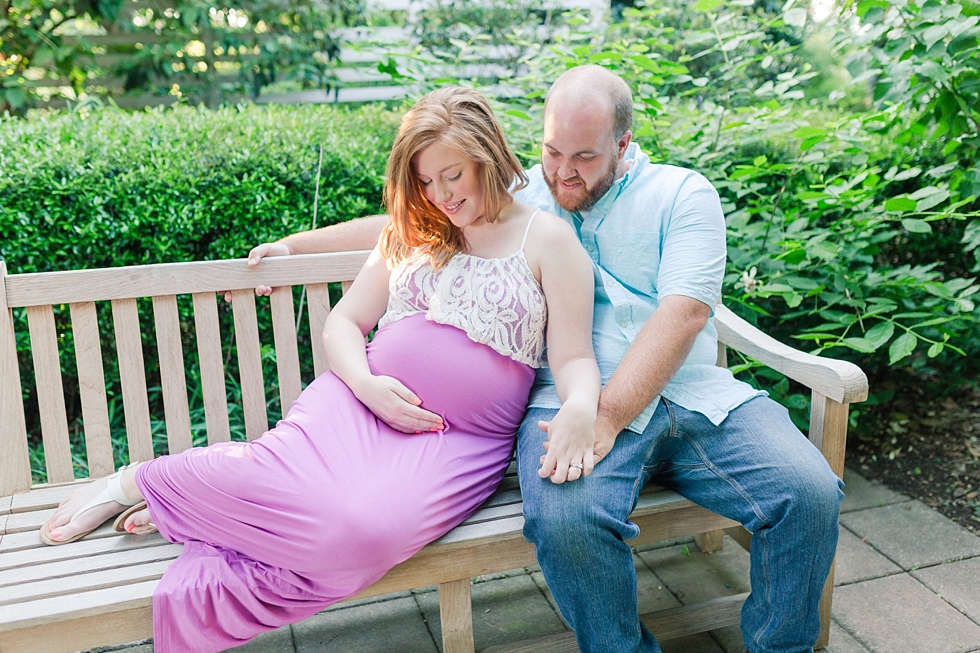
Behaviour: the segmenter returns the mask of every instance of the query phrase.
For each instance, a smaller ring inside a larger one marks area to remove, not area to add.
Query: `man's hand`
[[[248,266],[253,267],[257,266],[262,258],[269,256],[287,256],[293,254],[292,250],[284,244],[277,242],[263,243],[255,247],[249,252],[248,259]],[[264,285],[258,285],[255,290],[256,296],[267,296],[272,294],[272,288]],[[226,302],[231,302],[232,297],[230,291],[223,291],[224,298]]]
[[[619,432],[616,428],[604,420],[603,420],[601,413],[596,422],[595,431],[595,442],[593,450],[594,464],[598,465],[610,452],[614,445]]]
[[[351,389],[357,398],[376,416],[394,429],[406,433],[417,433],[441,430],[446,427],[441,416],[419,407],[423,401],[398,380],[388,376],[371,376]]]
[[[541,467],[538,472],[541,478],[551,478],[552,482],[558,484],[568,481],[573,481],[590,474],[594,466],[593,449],[595,441],[594,422],[594,412],[579,410],[567,401],[551,422],[539,421],[539,427],[548,434],[548,439],[544,444],[546,454],[541,457]]]

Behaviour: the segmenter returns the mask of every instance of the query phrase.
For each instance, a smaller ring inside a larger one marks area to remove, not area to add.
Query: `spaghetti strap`
[[[528,224],[525,231],[520,250],[523,251],[525,246],[526,240],[532,223],[535,217],[540,210],[541,209],[536,209],[529,220]]]

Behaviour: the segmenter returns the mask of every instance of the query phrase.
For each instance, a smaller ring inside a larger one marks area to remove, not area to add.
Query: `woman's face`
[[[412,159],[414,170],[422,186],[425,197],[449,218],[456,227],[463,228],[473,225],[483,220],[485,215],[484,190],[477,163],[457,150],[447,146],[440,142],[436,142],[415,154]]]

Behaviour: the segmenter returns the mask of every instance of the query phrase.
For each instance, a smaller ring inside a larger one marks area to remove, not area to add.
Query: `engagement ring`
[[[585,470],[584,469],[584,465],[581,463],[571,463],[568,468],[574,468],[578,469],[581,471]]]

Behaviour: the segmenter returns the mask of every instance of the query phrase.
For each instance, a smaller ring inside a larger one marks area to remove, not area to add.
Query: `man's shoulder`
[[[631,186],[635,185],[637,190],[643,193],[663,193],[675,195],[684,192],[693,192],[699,190],[715,190],[710,181],[703,175],[697,171],[692,169],[674,165],[661,163],[650,163],[642,168]]]

